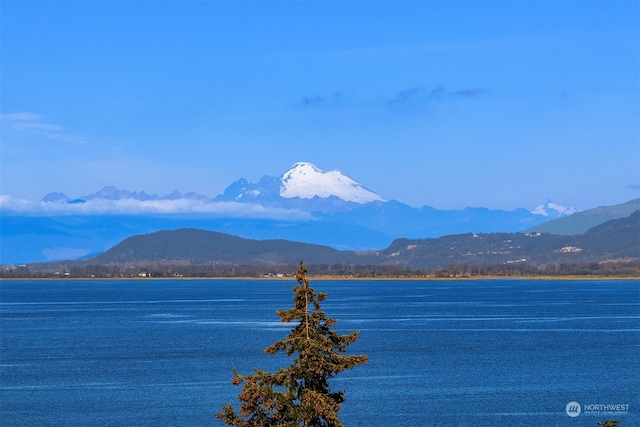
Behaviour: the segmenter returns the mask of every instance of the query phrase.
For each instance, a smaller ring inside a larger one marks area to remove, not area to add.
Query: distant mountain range
[[[640,260],[640,210],[629,216],[601,224],[580,235],[567,236],[533,233],[492,233],[452,235],[429,239],[397,239],[384,249],[372,251],[341,251],[325,246],[282,240],[252,240],[217,232],[192,229],[171,230],[129,237],[104,253],[93,258],[64,264],[65,270],[82,265],[118,265],[124,267],[149,264],[206,265],[262,265],[295,264],[300,258],[311,264],[362,265],[391,265],[420,270],[441,268],[455,264],[478,265],[490,265],[516,263],[526,263],[540,266],[550,264],[575,263],[596,263],[609,260]],[[53,262],[51,268],[58,269],[61,264]]]
[[[527,230],[529,232],[537,232],[567,235],[575,235],[584,233],[589,229],[612,219],[621,218],[627,216],[640,209],[640,198],[625,203],[613,206],[603,206],[572,214],[570,217],[562,217],[554,219],[532,227]]]
[[[298,162],[279,177],[264,176],[257,184],[240,179],[233,183],[221,194],[213,198],[192,192],[185,193],[175,192],[162,196],[107,187],[95,193],[73,199],[60,192],[49,193],[39,202],[16,201],[8,197],[0,197],[0,263],[10,264],[87,257],[103,252],[129,236],[185,228],[194,228],[220,232],[253,239],[282,239],[328,246],[338,250],[373,250],[386,247],[396,238],[428,238],[464,233],[521,232],[554,219],[575,217],[575,209],[564,207],[549,200],[532,210],[521,208],[510,211],[471,207],[460,210],[439,210],[429,206],[415,208],[394,200],[387,201],[361,184],[338,171],[324,172],[310,163]],[[606,214],[598,217],[601,222],[611,219]]]
[[[375,203],[378,208],[389,203],[416,210],[397,201],[387,201],[358,182],[336,170],[326,172],[307,162],[297,162],[279,177],[263,176],[258,183],[251,183],[242,178],[228,186],[223,193],[213,198],[193,192],[183,193],[175,191],[169,194],[161,196],[140,191],[121,190],[110,185],[97,192],[72,199],[63,193],[55,192],[49,193],[41,199],[41,203],[50,204],[49,211],[56,209],[51,204],[66,205],[96,204],[96,213],[115,213],[105,211],[111,208],[122,214],[124,209],[136,206],[135,202],[140,202],[137,206],[148,213],[163,214],[172,208],[171,203],[144,203],[154,202],[196,201],[205,204],[214,205],[218,203],[250,204],[287,210],[299,209],[307,212],[332,214],[357,209],[370,203]],[[573,208],[562,206],[548,199],[546,202],[527,212],[542,221],[569,215],[577,211]],[[127,202],[118,207],[104,202]],[[62,212],[73,213],[72,207]],[[521,216],[526,209],[517,209]],[[204,212],[216,212],[213,208]],[[426,206],[420,209],[434,209]],[[270,214],[265,212],[264,219]],[[91,202],[103,202],[99,205]]]

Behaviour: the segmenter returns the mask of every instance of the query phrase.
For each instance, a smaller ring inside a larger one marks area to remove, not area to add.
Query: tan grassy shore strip
[[[309,280],[316,281],[445,281],[478,280],[597,280],[640,280],[640,276],[599,276],[595,275],[583,276],[577,275],[555,276],[501,276],[437,277],[430,276],[420,277],[400,277],[386,276],[364,277],[342,276],[319,275],[317,276],[309,275]],[[72,281],[77,280],[92,280],[96,281],[117,280],[139,281],[158,280],[253,280],[276,281],[290,281],[295,279],[291,276],[280,277],[270,276],[259,277],[251,276],[226,276],[186,277],[163,276],[141,277],[84,277],[77,276],[73,277],[1,277],[0,281],[5,280],[21,280],[25,281],[42,280]]]

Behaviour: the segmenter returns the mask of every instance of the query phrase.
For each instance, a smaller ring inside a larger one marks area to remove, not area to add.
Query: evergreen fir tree
[[[298,322],[285,340],[278,341],[265,349],[264,353],[273,354],[284,351],[287,356],[296,356],[291,365],[274,373],[264,371],[254,368],[255,374],[241,375],[234,370],[233,385],[244,384],[238,398],[240,405],[237,413],[230,404],[223,406],[222,411],[215,415],[228,425],[244,427],[273,426],[338,427],[343,426],[338,417],[338,412],[344,400],[344,391],[330,391],[329,380],[343,371],[366,363],[367,355],[346,355],[346,347],[358,339],[358,331],[345,335],[338,335],[332,328],[337,322],[327,317],[319,305],[329,294],[314,291],[306,277],[307,270],[301,260],[296,277],[299,286],[294,287],[293,308],[276,312],[282,322]]]

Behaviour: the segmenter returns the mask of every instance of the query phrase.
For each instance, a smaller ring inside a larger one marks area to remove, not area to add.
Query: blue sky
[[[492,2],[396,1],[259,1],[255,2],[195,1],[1,1],[1,146],[0,195],[35,200],[55,190],[76,198],[107,186],[158,194],[193,191],[214,197],[239,177],[256,183],[262,175],[279,176],[296,161],[308,161],[325,170],[337,169],[384,197],[416,206],[428,205],[442,209],[482,206],[497,209],[532,208],[550,198],[563,205],[583,209],[625,202],[640,195],[640,3],[636,1],[496,1]]]

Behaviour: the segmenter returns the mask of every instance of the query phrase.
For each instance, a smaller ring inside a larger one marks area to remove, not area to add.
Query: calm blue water
[[[331,293],[323,307],[329,316],[339,320],[337,327],[341,332],[361,331],[360,340],[350,347],[352,353],[368,353],[370,363],[338,376],[334,388],[347,390],[341,417],[346,426],[597,426],[597,421],[622,417],[621,427],[640,425],[640,290],[638,281],[554,281],[486,280],[482,281],[311,281],[315,289]],[[288,363],[283,358],[264,355],[261,350],[287,334],[292,325],[280,324],[274,310],[291,307],[293,281],[200,280],[140,280],[128,281],[0,281],[0,424],[6,426],[222,426],[214,416],[223,403],[234,402],[240,389],[229,383],[234,365],[242,373],[250,373],[253,366],[273,370]],[[628,414],[591,414],[583,408],[596,404],[628,404]],[[564,407],[574,400],[584,409],[578,417],[568,417]]]

